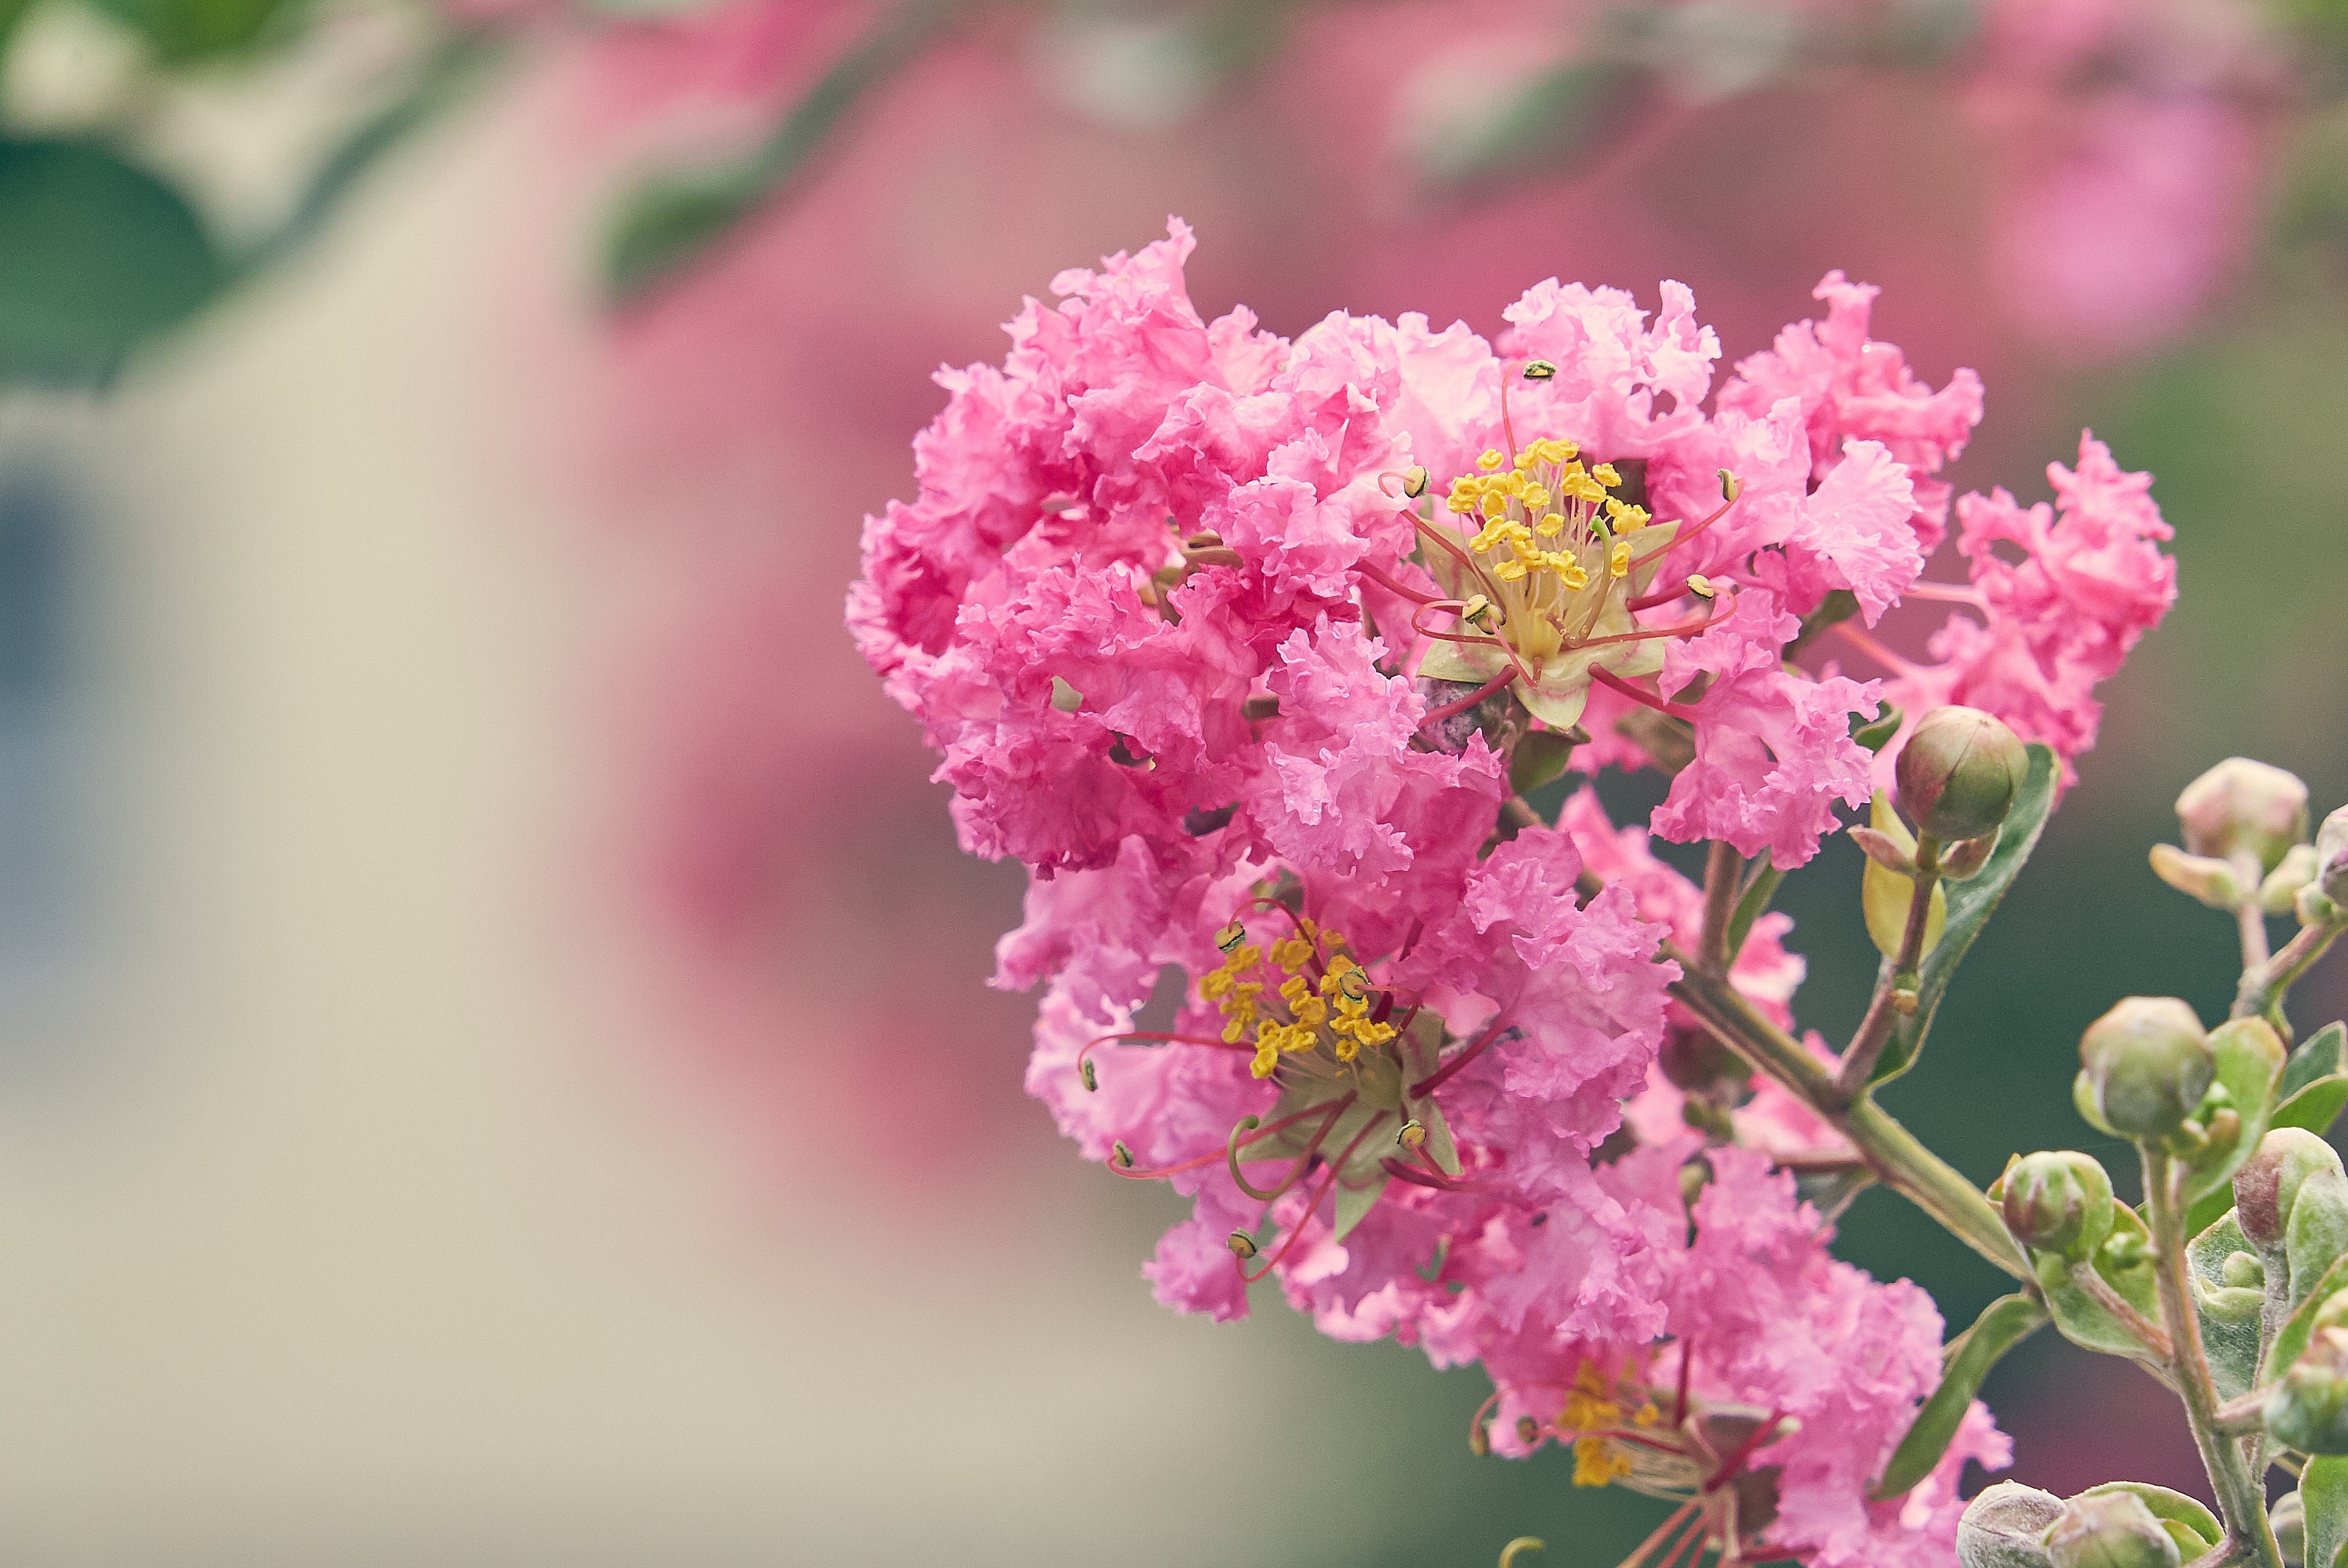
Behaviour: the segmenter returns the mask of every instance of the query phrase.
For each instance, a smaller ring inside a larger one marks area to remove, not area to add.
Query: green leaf
[[[77,139],[0,140],[0,381],[93,386],[109,381],[137,347],[186,321],[212,298],[226,278],[224,266],[193,207],[170,186],[97,143]]]
[[[2348,1023],[2334,1022],[2306,1039],[2291,1054],[2278,1093],[2286,1101],[2318,1078],[2341,1074],[2348,1065],[2342,1060],[2343,1041],[2348,1041]]]
[[[2312,1081],[2278,1108],[2271,1118],[2271,1128],[2297,1128],[2325,1137],[2344,1107],[2348,1107],[2348,1075],[2333,1075]]]
[[[2073,1278],[2070,1262],[2058,1254],[2034,1251],[2030,1254],[2034,1271],[2057,1328],[2067,1338],[2091,1350],[2130,1357],[2150,1367],[2158,1362],[2135,1336]],[[2093,1254],[2096,1270],[2123,1300],[2145,1318],[2157,1323],[2159,1311],[2149,1234],[2142,1218],[2124,1204],[2116,1208],[2113,1235]],[[2126,1266],[2114,1266],[2115,1242],[2126,1245],[2130,1237],[2134,1243],[2132,1258]]]
[[[2303,1561],[2307,1568],[2337,1568],[2343,1544],[2348,1544],[2348,1457],[2322,1456],[2310,1459],[2302,1475],[2299,1489],[2305,1518],[2306,1549]]]
[[[1510,755],[1509,771],[1510,789],[1520,795],[1559,779],[1566,770],[1576,744],[1564,730],[1544,729],[1526,733],[1518,738]]]
[[[1993,1301],[1953,1348],[1939,1387],[1925,1401],[1870,1495],[1879,1501],[1901,1495],[1932,1470],[1947,1449],[1987,1373],[2006,1351],[2048,1321],[2048,1312],[2025,1295],[2015,1294]]]
[[[2231,1188],[2228,1186],[2211,1191],[2191,1205],[2188,1210],[2185,1228],[2188,1233],[2199,1233],[2232,1212],[2233,1198]]]
[[[1958,966],[2035,847],[2054,805],[2059,769],[2052,750],[2040,743],[2028,746],[2029,771],[2003,828],[1998,845],[1978,876],[1948,886],[1948,915],[1944,934],[1921,965],[1916,1013],[1895,1023],[1872,1081],[1879,1084],[1907,1070],[1919,1056],[1938,1006]]]
[[[91,0],[94,5],[144,37],[162,65],[183,65],[245,50],[263,41],[273,24],[300,7],[303,0]],[[290,29],[280,26],[276,37],[290,37]]]
[[[2216,1067],[2214,1082],[2223,1086],[2240,1123],[2234,1139],[2221,1146],[2214,1142],[2189,1168],[2184,1191],[2188,1206],[2202,1200],[2230,1195],[2230,1180],[2266,1133],[2277,1098],[2275,1088],[2284,1065],[2285,1053],[2281,1041],[2264,1019],[2250,1018],[2229,1021],[2209,1033]]]
[[[2224,1535],[2224,1529],[2209,1508],[2189,1496],[2146,1482],[2113,1481],[2090,1488],[2080,1496],[2097,1496],[2124,1492],[2137,1497],[2167,1528],[2188,1563],[2216,1546]]]
[[[2312,1336],[2314,1320],[2323,1303],[2338,1291],[2348,1286],[2348,1256],[2335,1263],[2295,1306],[2278,1331],[2261,1364],[2257,1383],[2271,1383],[2303,1353]]]
[[[604,244],[602,272],[606,293],[615,304],[632,303],[705,254],[797,182],[848,113],[865,95],[914,61],[951,17],[955,0],[904,0],[849,49],[788,112],[762,147],[695,170],[674,170],[652,175],[616,201]]]
[[[2224,1274],[2225,1259],[2236,1253],[2253,1253],[2230,1210],[2195,1236],[2187,1252],[2193,1270],[2190,1284],[2213,1379],[2221,1397],[2230,1398],[2248,1391],[2256,1378],[2264,1291],[2227,1284]]]
[[[1756,862],[1753,872],[1733,913],[1727,933],[1727,951],[1732,961],[1739,954],[1758,917],[1765,913],[1784,874],[1771,864],[1771,851],[1765,848]]]
[[[240,272],[248,274],[280,260],[315,236],[365,175],[390,150],[448,108],[472,86],[502,50],[502,40],[488,30],[464,30],[448,36],[424,59],[406,89],[349,134],[317,168],[289,215],[240,263]]]
[[[1914,879],[1890,869],[1870,856],[1864,866],[1862,882],[1862,912],[1870,938],[1888,963],[1896,957],[1902,944],[1914,892]],[[1912,860],[1917,843],[1883,791],[1877,790],[1870,803],[1870,824]],[[1947,883],[1934,882],[1923,939],[1923,950],[1928,955],[1944,937],[1949,902]]]

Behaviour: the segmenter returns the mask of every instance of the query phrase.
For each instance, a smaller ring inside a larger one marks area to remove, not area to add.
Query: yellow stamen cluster
[[[1574,547],[1586,539],[1617,540],[1609,564],[1613,577],[1625,576],[1631,554],[1618,536],[1646,526],[1650,513],[1607,492],[1622,482],[1621,473],[1607,462],[1585,467],[1573,442],[1545,438],[1533,441],[1509,460],[1495,449],[1478,457],[1478,472],[1454,480],[1446,505],[1456,515],[1482,519],[1480,531],[1468,542],[1478,554],[1502,553],[1491,571],[1501,582],[1519,583],[1536,573],[1551,573],[1570,591],[1586,587],[1590,577]]]
[[[1200,996],[1217,1004],[1224,1018],[1223,1040],[1235,1045],[1253,1033],[1256,1054],[1250,1068],[1256,1078],[1270,1077],[1282,1054],[1313,1050],[1325,1044],[1338,1062],[1352,1062],[1364,1047],[1380,1045],[1396,1036],[1394,1026],[1370,1020],[1372,988],[1363,969],[1342,951],[1346,943],[1342,934],[1319,928],[1308,920],[1301,922],[1298,933],[1272,944],[1268,954],[1254,944],[1242,941],[1228,948],[1224,964],[1200,979]],[[1272,968],[1285,974],[1276,985],[1277,1007],[1264,999]],[[1323,971],[1316,982],[1305,970],[1318,959]],[[1250,979],[1269,957],[1264,978]]]
[[[1576,1486],[1602,1486],[1632,1474],[1631,1460],[1595,1430],[1618,1426],[1623,1415],[1622,1406],[1610,1398],[1612,1390],[1607,1380],[1593,1363],[1584,1362],[1577,1376],[1575,1391],[1569,1395],[1559,1420],[1561,1429],[1584,1433],[1574,1441],[1575,1469],[1573,1482]],[[1639,1413],[1649,1420],[1654,1418],[1650,1406]]]

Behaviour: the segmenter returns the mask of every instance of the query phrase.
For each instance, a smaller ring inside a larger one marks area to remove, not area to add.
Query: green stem
[[[2291,985],[2318,960],[2348,922],[2303,926],[2282,950],[2244,974],[2230,1016],[2234,1018],[2270,1016],[2279,1011],[2282,998]]]
[[[1737,851],[1726,842],[1715,841],[1709,847],[1704,886],[1704,900],[1697,958],[1711,974],[1725,975],[1729,965],[1728,934],[1736,902],[1743,862]]]
[[[1930,1150],[1901,1124],[1867,1097],[1846,1101],[1833,1075],[1801,1046],[1758,1012],[1722,977],[1701,974],[1673,944],[1665,943],[1663,955],[1680,964],[1684,974],[1670,989],[1725,1046],[1795,1093],[1848,1139],[1872,1171],[1990,1262],[2035,1289],[2034,1276],[1993,1206],[1969,1180]]]
[[[1934,892],[1939,879],[1939,841],[1928,833],[1919,834],[1912,859],[1916,867],[1908,914],[1899,952],[1889,973],[1879,981],[1869,1009],[1843,1057],[1837,1088],[1845,1099],[1857,1099],[1867,1087],[1894,1026],[1901,995],[1906,993],[1912,1012]]]
[[[2169,1155],[2147,1144],[2141,1146],[2147,1216],[2155,1254],[2159,1303],[2172,1349],[2171,1368],[2199,1449],[2231,1538],[2260,1568],[2283,1568],[2266,1509],[2264,1489],[2237,1442],[2230,1440],[2220,1427],[2215,1393],[2189,1287],[2178,1168]]]
[[[1765,850],[1731,919],[1727,937],[1727,960],[1733,965],[1758,918],[1766,909],[1783,876],[1783,872],[1771,864],[1768,851]]]

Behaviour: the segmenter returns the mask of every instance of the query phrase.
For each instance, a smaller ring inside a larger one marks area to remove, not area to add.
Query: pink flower
[[[1797,323],[1781,332],[1772,348],[1740,361],[1734,377],[1721,388],[1718,407],[1758,418],[1770,417],[1784,398],[1797,404],[1815,479],[1824,480],[1842,460],[1847,441],[1875,442],[1915,475],[1910,521],[1920,551],[1929,554],[1945,532],[1949,487],[1929,477],[1962,453],[1982,413],[1982,386],[1973,371],[1962,369],[1937,393],[1915,377],[1897,347],[1869,336],[1875,286],[1850,283],[1839,270],[1828,273],[1813,295],[1829,305],[1828,320]]]
[[[1938,665],[1919,667],[1897,659],[1884,695],[1914,716],[1940,704],[1964,704],[1994,713],[2026,740],[2043,741],[2057,754],[2065,785],[2075,777],[2074,759],[2094,745],[2101,707],[2092,691],[2118,669],[2136,642],[2162,618],[2175,597],[2176,563],[2156,543],[2173,535],[2149,494],[2150,476],[2120,470],[2104,444],[2083,433],[2078,468],[2049,467],[2057,502],[2023,509],[2003,490],[1962,500],[1960,548],[1968,558],[1974,591],[1964,598],[1983,618],[1952,615],[1927,644]],[[2000,542],[2020,549],[2025,559],[2011,565],[1993,550]]]
[[[1653,831],[1671,840],[1722,839],[1748,858],[1768,851],[1779,870],[1796,869],[1814,856],[1819,837],[1837,829],[1833,804],[1859,805],[1869,799],[1870,755],[1849,738],[1852,715],[1872,718],[1878,710],[1877,685],[1836,677],[1816,681],[1785,672],[1780,650],[1800,627],[1796,617],[1778,612],[1768,592],[1757,589],[1741,597],[1735,614],[1701,636],[1677,645],[1667,655],[1663,680],[1667,689],[1684,689],[1701,674],[1712,680],[1691,711],[1695,727],[1695,759],[1674,778],[1670,794],[1653,820]]]

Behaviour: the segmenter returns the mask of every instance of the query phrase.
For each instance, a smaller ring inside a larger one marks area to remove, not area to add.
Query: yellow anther
[[[1552,362],[1536,358],[1526,365],[1523,371],[1524,378],[1529,381],[1547,381],[1554,378],[1559,369]]]
[[[1257,1052],[1251,1063],[1251,1075],[1259,1079],[1269,1078],[1276,1068],[1278,1057],[1277,1045],[1267,1040],[1259,1040]]]
[[[1079,1062],[1079,1076],[1084,1087],[1089,1092],[1097,1090],[1097,1079],[1096,1065],[1088,1056]]]
[[[1479,593],[1470,597],[1462,607],[1458,616],[1462,621],[1482,627],[1487,627],[1494,607],[1487,597]]]
[[[1407,498],[1416,500],[1425,495],[1429,486],[1430,477],[1428,470],[1423,466],[1414,465],[1404,472],[1403,491]]]
[[[1245,927],[1239,921],[1234,920],[1220,929],[1214,938],[1216,947],[1228,956],[1235,953],[1246,940]]]
[[[1482,498],[1481,511],[1488,519],[1498,518],[1505,515],[1509,500],[1503,492],[1493,490],[1486,493]]]
[[[1741,493],[1741,482],[1728,469],[1718,469],[1725,501],[1734,502]]]
[[[1596,465],[1590,470],[1592,478],[1601,484],[1610,488],[1618,486],[1622,482],[1619,471],[1610,463],[1601,463]]]
[[[1503,581],[1512,583],[1523,580],[1527,574],[1527,568],[1524,562],[1519,560],[1511,559],[1500,562],[1493,569],[1495,575]]]
[[[1463,484],[1455,488],[1447,493],[1446,503],[1447,510],[1453,513],[1464,515],[1475,511],[1478,504],[1476,492]]]
[[[1227,1239],[1227,1246],[1241,1263],[1256,1257],[1260,1250],[1255,1241],[1246,1232],[1233,1231]]]
[[[1611,548],[1609,559],[1609,573],[1612,577],[1618,580],[1628,577],[1632,548],[1628,541],[1618,541]]]
[[[1560,512],[1551,511],[1543,516],[1535,526],[1537,531],[1545,536],[1555,537],[1562,531],[1566,522],[1565,517]]]
[[[1423,1148],[1427,1140],[1427,1130],[1421,1121],[1413,1119],[1405,1122],[1398,1131],[1396,1140],[1402,1148],[1415,1152]]]
[[[1501,452],[1495,449],[1488,449],[1478,458],[1478,465],[1480,469],[1488,472],[1498,469],[1506,459]]]
[[[1642,1404],[1632,1416],[1633,1424],[1642,1428],[1653,1427],[1661,1420],[1661,1411],[1652,1400]]]
[[[1313,955],[1313,944],[1299,934],[1283,940],[1274,944],[1270,951],[1271,958],[1283,969],[1293,971],[1299,968]]]
[[[1577,1486],[1604,1486],[1632,1474],[1633,1468],[1628,1459],[1601,1437],[1584,1437],[1574,1444],[1576,1465],[1572,1483]]]
[[[1710,581],[1702,574],[1691,573],[1686,580],[1688,593],[1705,600],[1713,600],[1716,595],[1716,590]]]
[[[1113,1140],[1111,1162],[1124,1169],[1131,1169],[1135,1162],[1129,1149],[1122,1140]]]
[[[1552,499],[1549,491],[1538,485],[1528,484],[1519,497],[1524,503],[1529,512],[1544,510],[1549,507]]]

